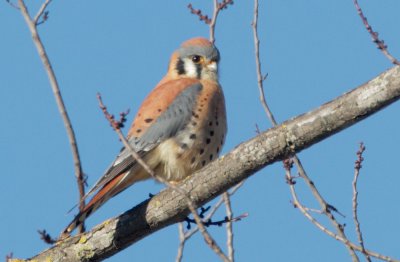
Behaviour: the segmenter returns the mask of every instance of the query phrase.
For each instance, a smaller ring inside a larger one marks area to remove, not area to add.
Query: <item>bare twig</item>
[[[193,202],[190,198],[189,193],[183,189],[171,183],[162,177],[157,175],[141,158],[135,151],[129,143],[124,136],[121,131],[121,123],[116,122],[113,116],[109,114],[106,107],[103,103],[100,95],[98,92],[97,96],[99,103],[99,105],[103,112],[105,116],[109,121],[111,125],[117,133],[119,138],[122,142],[125,147],[130,153],[135,160],[144,168],[149,175],[157,181],[164,184],[170,188],[178,192],[184,196],[187,202],[189,210],[190,210],[196,222],[199,229],[203,236],[205,241],[214,252],[224,261],[230,261],[223,252],[219,246],[211,236],[206,229],[203,223],[196,210],[196,208]],[[122,123],[126,121],[123,116],[122,119],[123,119]]]
[[[199,230],[202,234],[206,242],[215,253],[220,257],[222,261],[230,261],[228,257],[224,254],[222,250],[208,232],[205,227],[200,217],[199,217],[195,208],[193,205],[192,201],[188,201],[188,206],[199,228]]]
[[[229,259],[232,261],[234,261],[234,256],[233,237],[233,233],[232,224],[231,219],[232,221],[233,216],[230,199],[229,193],[227,192],[226,191],[223,195],[223,199],[225,204],[228,221],[226,224],[227,240],[227,247]]]
[[[294,207],[299,209],[302,214],[313,224],[319,229],[326,234],[331,237],[349,246],[354,250],[361,251],[359,252],[364,252],[370,256],[377,258],[381,260],[393,262],[400,262],[400,261],[384,255],[378,253],[371,250],[367,250],[351,242],[347,238],[343,238],[337,234],[331,231],[324,226],[320,223],[308,212],[306,207],[302,205],[298,198],[295,188],[295,183],[291,182],[293,177],[291,174],[291,170],[285,166],[286,176],[290,189],[293,200]]]
[[[346,239],[344,243],[354,261],[358,261],[357,255],[355,253],[352,247],[346,244],[348,241],[344,233],[343,226],[338,223],[333,215],[331,211],[331,206],[326,202],[318,191],[314,184],[311,180],[307,175],[298,157],[294,153],[293,158],[293,162],[297,167],[299,171],[300,176],[305,180],[310,189],[322,208],[322,212],[328,217],[331,222],[336,228],[341,238]],[[261,69],[261,65],[259,53],[259,43],[260,43],[258,35],[258,0],[254,0],[254,17],[252,23],[254,40],[255,50],[256,71],[257,71],[258,86],[260,94],[260,100],[268,117],[274,127],[277,123],[266,101],[264,91],[263,82],[266,78],[266,76],[262,76]],[[294,187],[294,183],[291,183],[291,186]]]
[[[352,201],[353,205],[353,218],[355,223],[358,240],[362,250],[361,251],[364,255],[367,261],[371,262],[371,259],[369,255],[365,251],[364,242],[361,229],[359,220],[358,219],[358,197],[357,184],[359,176],[359,172],[362,166],[362,163],[364,159],[362,155],[365,150],[365,145],[361,142],[359,146],[359,150],[357,152],[357,159],[355,162],[355,169],[353,183],[352,182],[353,190],[353,197]]]
[[[358,5],[358,0],[353,0],[354,5],[357,10],[358,14],[360,17],[365,27],[371,36],[373,40],[373,41],[382,52],[392,63],[396,65],[400,65],[400,61],[398,60],[390,54],[384,41],[379,38],[379,36],[378,32],[374,31],[373,30],[367,19],[364,14],[359,4]]]
[[[16,9],[19,10],[20,10],[19,6],[15,4],[10,0],[6,0],[6,1],[11,7]]]
[[[228,5],[232,5],[233,4],[233,0],[224,0],[220,3],[219,4],[218,0],[213,0],[214,5],[213,9],[213,13],[211,21],[209,24],[210,30],[210,40],[213,44],[215,41],[215,28],[219,12],[224,9],[226,9]]]
[[[260,101],[262,105],[267,116],[272,123],[273,125],[277,125],[277,123],[273,115],[266,102],[263,84],[267,77],[267,75],[264,76],[262,75],[260,58],[259,51],[259,44],[260,42],[258,36],[258,9],[259,3],[258,5],[258,0],[254,0],[254,15],[253,19],[252,24],[254,39],[256,68],[257,78],[259,93]]]
[[[177,262],[181,262],[183,257],[183,251],[186,241],[184,229],[183,222],[181,222],[178,224],[179,240],[180,240],[179,243],[178,249],[177,256],[175,261]]]
[[[293,160],[298,169],[300,177],[305,181],[314,196],[319,203],[323,213],[329,219],[336,229],[340,237],[346,241],[342,241],[345,245],[349,253],[353,259],[353,261],[360,261],[355,253],[353,247],[348,243],[350,242],[347,238],[344,232],[344,226],[338,223],[332,212],[332,206],[326,202],[322,196],[319,192],[314,183],[308,176],[305,171],[300,161],[296,155],[293,158]]]
[[[219,2],[218,4],[218,0],[213,0],[213,13],[211,21],[209,25],[210,29],[210,35],[209,37],[211,42],[214,43],[215,41],[215,28],[218,16],[220,9],[218,8]]]
[[[47,73],[56,102],[67,132],[68,137],[72,152],[74,165],[75,175],[77,181],[79,192],[79,207],[82,212],[85,204],[82,200],[85,194],[84,183],[85,180],[81,165],[81,163],[77,144],[75,134],[63,100],[56,76],[51,64],[44,46],[40,38],[39,34],[37,30],[37,21],[41,16],[50,2],[50,0],[46,0],[33,21],[31,17],[23,0],[18,0],[18,4],[22,14],[29,28],[32,35],[33,41],[36,46],[38,53]],[[79,232],[85,232],[84,222],[79,227]]]
[[[197,9],[193,8],[192,3],[187,6],[191,12],[193,14],[199,17],[200,21],[202,21],[210,27],[210,40],[213,44],[215,41],[215,28],[217,20],[218,15],[221,10],[228,8],[229,5],[233,5],[234,1],[232,0],[222,0],[224,1],[220,2],[217,0],[213,0],[213,14],[211,20],[208,15],[204,15],[201,10],[202,9]]]
[[[199,9],[197,9],[193,8],[192,4],[188,4],[188,6],[187,6],[191,12],[193,14],[198,16],[200,20],[201,22],[202,20],[205,24],[209,24],[211,23],[211,19],[207,16],[209,15],[203,15],[201,10]]]
[[[224,224],[240,221],[248,216],[248,213],[244,213],[236,217],[232,217],[230,220],[226,215],[224,219],[216,221],[212,220],[211,218],[207,220],[203,219],[205,209],[202,208],[201,212],[200,212],[199,216],[202,220],[203,224],[207,227],[212,226],[221,226]],[[196,224],[196,222],[195,220],[188,217],[184,219],[187,223],[187,229],[189,230],[191,229],[191,225],[192,223]],[[205,210],[207,210],[211,207],[209,207]]]
[[[33,20],[33,23],[37,26],[39,24],[39,20],[42,15],[44,15],[43,17],[43,21],[46,21],[47,19],[47,14],[45,10],[52,0],[46,0],[45,3],[43,3],[37,14]]]
[[[53,239],[50,235],[50,234],[47,233],[46,230],[38,230],[38,232],[41,238],[44,242],[48,244],[52,244],[56,243],[57,240]]]
[[[178,252],[177,259],[176,261],[178,261],[178,257],[181,259],[183,255],[183,249],[186,241],[191,238],[194,234],[198,232],[199,229],[200,228],[196,227],[184,232],[184,236],[182,239],[180,236],[180,243],[178,248]],[[203,220],[206,221],[210,219],[216,212],[220,206],[224,203],[224,199],[221,197],[218,202],[214,204],[214,205],[209,211],[207,215]],[[236,193],[239,188],[243,185],[246,180],[243,180],[232,188],[229,192],[228,190],[229,197]],[[183,230],[183,225],[184,224],[180,223],[179,228],[179,235],[181,236],[180,229],[181,225]],[[182,255],[178,256],[179,254],[180,253],[182,253]]]
[[[224,203],[224,199],[221,197],[219,201],[212,207],[208,214],[204,219],[205,221],[209,220],[213,216],[220,206]],[[245,180],[242,181],[231,189],[232,190],[228,192],[229,196],[231,196],[244,184]],[[198,228],[196,227],[185,233],[185,240],[189,239],[190,237],[198,231]]]

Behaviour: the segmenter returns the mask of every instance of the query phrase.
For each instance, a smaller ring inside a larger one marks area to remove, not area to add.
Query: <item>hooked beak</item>
[[[208,70],[216,72],[218,71],[218,65],[216,61],[212,61],[212,60],[210,61],[206,61],[205,65]]]

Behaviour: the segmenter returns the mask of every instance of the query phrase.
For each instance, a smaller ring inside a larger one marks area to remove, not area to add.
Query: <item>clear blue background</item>
[[[89,175],[88,184],[92,185],[113,160],[121,146],[116,135],[108,125],[97,105],[96,92],[101,92],[109,110],[117,114],[130,107],[129,123],[146,95],[165,74],[170,55],[184,40],[196,36],[208,36],[208,27],[189,12],[186,6],[190,1],[71,1],[53,1],[49,8],[50,20],[40,27],[41,36],[53,65],[77,136],[84,172]],[[76,203],[78,195],[69,143],[44,70],[21,14],[2,0],[0,4],[0,28],[2,39],[0,43],[0,152],[1,172],[0,195],[0,258],[13,251],[15,257],[28,258],[48,247],[40,240],[36,230],[44,228],[55,237],[74,216],[65,212]],[[328,1],[310,0],[304,1],[261,0],[259,28],[263,71],[269,75],[266,85],[266,94],[272,110],[280,122],[315,108],[374,77],[392,66],[372,42],[359,18],[351,0]],[[379,113],[299,154],[304,166],[327,201],[347,216],[338,220],[346,225],[346,232],[351,240],[356,241],[351,208],[353,168],[359,141],[364,141],[367,149],[359,183],[359,213],[366,247],[390,256],[400,257],[400,222],[399,193],[400,175],[398,167],[400,138],[399,103],[395,103]],[[235,216],[248,211],[250,217],[234,224],[234,241],[237,261],[351,261],[344,246],[318,230],[290,204],[290,197],[281,162],[264,169],[249,179],[232,200]],[[253,17],[253,1],[237,1],[220,15],[216,31],[217,44],[222,55],[220,79],[225,91],[229,122],[229,130],[224,153],[255,135],[256,123],[263,131],[271,126],[258,100],[251,21]],[[174,261],[178,243],[177,226],[172,226],[150,236],[112,257],[108,261]],[[374,29],[378,31],[396,57],[400,58],[400,39],[398,14],[400,4],[398,0],[372,1],[359,1]],[[156,193],[163,187],[150,181],[135,186],[110,201],[86,222],[89,228],[128,209],[147,198],[149,192]],[[199,235],[188,242],[184,254],[184,261],[219,261]],[[311,208],[319,208],[300,180],[297,185],[302,201]],[[210,230],[221,246],[225,247],[225,229],[216,227]],[[192,1],[194,6],[210,14],[213,3],[209,1]],[[34,16],[42,1],[27,1],[30,12]],[[223,211],[214,218],[224,218]]]

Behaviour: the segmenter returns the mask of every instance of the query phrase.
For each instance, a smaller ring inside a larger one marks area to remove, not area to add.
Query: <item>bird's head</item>
[[[218,64],[220,57],[218,49],[209,40],[199,37],[185,41],[178,50],[173,53],[169,66],[169,73],[178,78],[185,77],[205,80],[205,79],[217,81],[218,77]]]

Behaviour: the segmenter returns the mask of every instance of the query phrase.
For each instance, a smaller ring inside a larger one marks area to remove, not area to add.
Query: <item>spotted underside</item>
[[[137,115],[128,135],[129,140],[135,150],[145,158],[150,166],[160,175],[169,180],[180,180],[211,161],[218,156],[224,142],[226,131],[226,120],[223,93],[218,85],[209,81],[201,81],[190,79],[173,80],[174,86],[183,87],[179,93],[169,92],[170,96],[165,96],[166,90],[171,83],[168,82],[160,86],[152,92],[141,107]],[[119,172],[127,167],[131,168],[135,161],[130,155],[128,150],[123,150],[115,162],[111,170],[115,169]],[[151,151],[151,157],[145,157]],[[143,179],[149,177],[144,175]],[[158,107],[154,108],[155,103]]]

